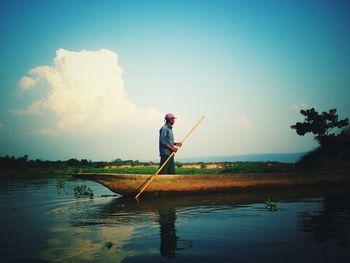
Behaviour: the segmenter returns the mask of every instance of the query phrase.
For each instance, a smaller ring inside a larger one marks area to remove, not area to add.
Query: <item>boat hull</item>
[[[347,174],[333,174],[333,175],[318,173],[309,174],[287,173],[279,173],[277,174],[229,174],[189,175],[156,175],[154,179],[144,191],[143,195],[175,194],[180,193],[201,193],[244,190],[251,189],[291,187],[309,186],[313,186],[329,184],[337,184],[350,183],[350,176]],[[134,196],[140,191],[140,186],[146,182],[152,175],[134,174],[112,174],[90,173],[78,173],[73,176],[83,179],[86,179],[94,181],[103,185],[112,191],[120,195],[127,196]]]

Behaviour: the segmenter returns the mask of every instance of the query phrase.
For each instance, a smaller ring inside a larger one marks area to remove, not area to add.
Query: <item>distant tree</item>
[[[123,163],[122,159],[118,158],[116,159],[111,161],[111,164],[115,165],[119,165]]]
[[[73,166],[77,166],[75,167],[79,166],[80,163],[79,160],[76,159],[76,158],[72,158],[68,160],[67,161],[68,166],[72,166],[71,167]]]
[[[321,145],[323,140],[336,135],[331,133],[333,129],[337,128],[341,129],[349,125],[349,121],[347,118],[342,120],[338,120],[338,115],[336,114],[337,110],[335,109],[330,109],[329,112],[323,112],[320,114],[313,108],[306,110],[301,110],[300,112],[305,118],[305,122],[298,122],[294,125],[291,126],[291,128],[296,130],[297,134],[303,136],[307,133],[311,133],[315,135],[315,138]]]
[[[89,165],[89,161],[86,159],[81,159],[80,162],[81,165],[84,166],[88,166]]]
[[[11,157],[9,157],[8,155],[4,157],[0,157],[0,170],[21,170],[26,169],[29,165],[30,162],[28,158],[28,155],[25,155],[22,157],[17,158],[13,156]]]

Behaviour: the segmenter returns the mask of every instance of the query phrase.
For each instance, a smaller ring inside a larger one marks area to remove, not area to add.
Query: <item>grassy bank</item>
[[[214,174],[237,173],[263,173],[286,172],[290,172],[294,171],[294,165],[290,164],[274,162],[226,162],[222,163],[188,163],[184,164],[178,163],[176,166],[176,174]],[[158,168],[158,165],[149,165],[145,166],[140,165],[136,166],[131,166],[127,167],[123,166],[116,166],[108,168],[87,168],[79,170],[82,172],[109,173],[142,174],[155,174]]]
[[[91,165],[70,165],[63,163],[57,164],[47,165],[49,166],[30,167],[26,167],[19,169],[1,169],[0,174],[10,176],[14,175],[19,176],[56,176],[67,175],[79,172],[106,173],[137,174],[155,174],[158,168],[158,164],[142,163],[124,165],[109,165],[102,167]],[[265,173],[288,172],[294,172],[294,165],[290,164],[274,162],[225,162],[221,163],[176,163],[176,174],[215,174],[238,173]]]
[[[296,164],[291,163],[271,162],[207,162],[185,163],[176,162],[176,174],[182,174],[252,174],[288,173],[299,172],[312,170],[317,171],[324,170],[336,172],[342,170],[350,170],[348,145],[341,141],[337,147],[328,143],[327,147],[324,146],[306,155]],[[69,175],[80,172],[93,173],[108,173],[131,174],[155,174],[159,166],[158,163],[116,159],[110,162],[100,161],[96,162],[84,159],[80,160],[75,159],[71,159],[64,161],[54,161],[30,160],[25,156],[17,158],[8,156],[0,157],[0,176],[23,176],[27,177],[34,176],[39,176],[52,177],[65,175]]]

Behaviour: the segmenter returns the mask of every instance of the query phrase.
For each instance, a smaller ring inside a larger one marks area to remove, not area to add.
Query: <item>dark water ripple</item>
[[[340,190],[321,192],[311,195],[303,193],[267,193],[234,195],[194,196],[184,196],[156,199],[144,199],[138,202],[128,199],[100,196],[111,194],[108,190],[98,184],[66,177],[67,178],[8,179],[0,179],[0,207],[1,211],[0,224],[0,259],[5,262],[163,262],[169,260],[182,262],[303,262],[315,261],[322,262],[348,262],[350,258],[350,195],[348,191]],[[95,195],[93,199],[74,197],[74,187],[85,184],[92,189]],[[272,198],[277,201],[277,211],[271,211],[265,207],[266,198]]]

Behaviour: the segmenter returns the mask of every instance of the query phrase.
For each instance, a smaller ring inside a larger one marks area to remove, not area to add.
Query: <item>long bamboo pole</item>
[[[139,188],[140,189],[138,193],[135,197],[137,199],[141,194],[148,186],[153,180],[160,172],[171,158],[175,155],[175,152],[172,152],[168,157],[164,163],[162,165],[157,171],[154,175],[150,176]],[[205,117],[206,116],[202,116],[193,128],[188,132],[186,136],[182,139],[181,144],[185,143],[184,142],[193,132],[199,125],[203,120]]]

